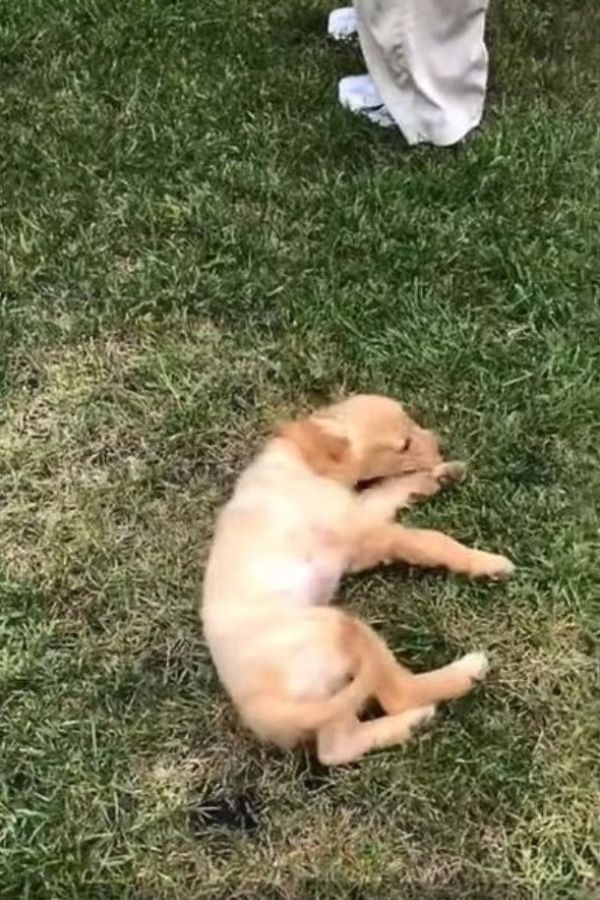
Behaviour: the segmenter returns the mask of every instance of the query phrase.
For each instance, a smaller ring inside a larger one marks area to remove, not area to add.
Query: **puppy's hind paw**
[[[432,704],[427,706],[417,708],[407,711],[404,715],[407,720],[407,724],[411,733],[426,726],[435,716],[436,709],[435,705]]]
[[[478,682],[484,679],[489,669],[489,662],[485,652],[471,652],[459,659],[454,665],[458,668],[473,682]]]
[[[469,568],[468,575],[472,578],[486,578],[493,581],[501,581],[506,580],[514,574],[515,566],[510,560],[503,556],[482,551],[476,551]]]

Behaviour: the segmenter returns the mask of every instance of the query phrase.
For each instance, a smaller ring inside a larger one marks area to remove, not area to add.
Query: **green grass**
[[[593,900],[600,895],[599,677],[600,375],[600,8],[595,0],[494,2],[489,28],[494,69],[485,128],[461,149],[407,149],[398,135],[372,128],[335,106],[335,79],[362,68],[356,48],[330,46],[323,36],[327,6],[320,2],[148,0],[0,0],[2,244],[0,478],[0,897],[33,899],[303,900],[311,898],[429,900]],[[507,587],[488,587],[423,573],[387,571],[348,581],[343,599],[377,625],[397,652],[417,669],[442,663],[470,648],[488,648],[494,667],[486,688],[443,712],[434,726],[404,749],[370,757],[357,766],[322,772],[304,758],[261,747],[242,732],[216,681],[197,624],[198,587],[215,511],[273,420],[338,392],[357,388],[395,393],[444,431],[454,455],[470,460],[472,476],[464,486],[413,516],[517,560],[519,575]]]

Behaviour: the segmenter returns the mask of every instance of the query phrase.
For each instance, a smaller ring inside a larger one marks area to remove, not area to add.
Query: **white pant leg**
[[[485,17],[490,0],[354,0],[358,18],[358,33],[367,68],[386,107],[410,144],[425,142],[445,146],[458,142],[482,120],[488,72],[488,55],[484,40]]]

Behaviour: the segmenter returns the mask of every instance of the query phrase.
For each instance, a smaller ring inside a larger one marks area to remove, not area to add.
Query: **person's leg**
[[[347,76],[341,79],[338,86],[338,98],[341,105],[353,112],[362,114],[374,123],[384,127],[396,127],[395,121],[387,111],[370,75],[364,74],[353,76]],[[328,36],[333,40],[339,42],[348,40],[357,36],[358,20],[356,9],[353,5],[334,9],[329,15],[327,27]]]
[[[409,143],[429,142],[441,146],[457,143],[480,123],[483,112],[488,70],[488,55],[484,40],[485,16],[490,0],[391,0],[355,0],[359,38],[372,86],[368,92],[363,82],[363,94],[380,97],[384,108],[400,128]],[[340,85],[340,98],[343,103],[349,91],[342,78]],[[358,106],[344,103],[356,110]]]

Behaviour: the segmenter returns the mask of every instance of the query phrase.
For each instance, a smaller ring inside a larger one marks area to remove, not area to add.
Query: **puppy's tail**
[[[256,697],[245,709],[255,729],[260,720],[268,720],[271,725],[278,723],[284,731],[288,729],[317,730],[333,719],[359,711],[369,698],[373,696],[378,685],[400,669],[390,650],[371,628],[358,620],[340,613],[341,620],[340,642],[350,661],[350,673],[354,678],[335,694],[322,700],[296,699],[273,695]]]

